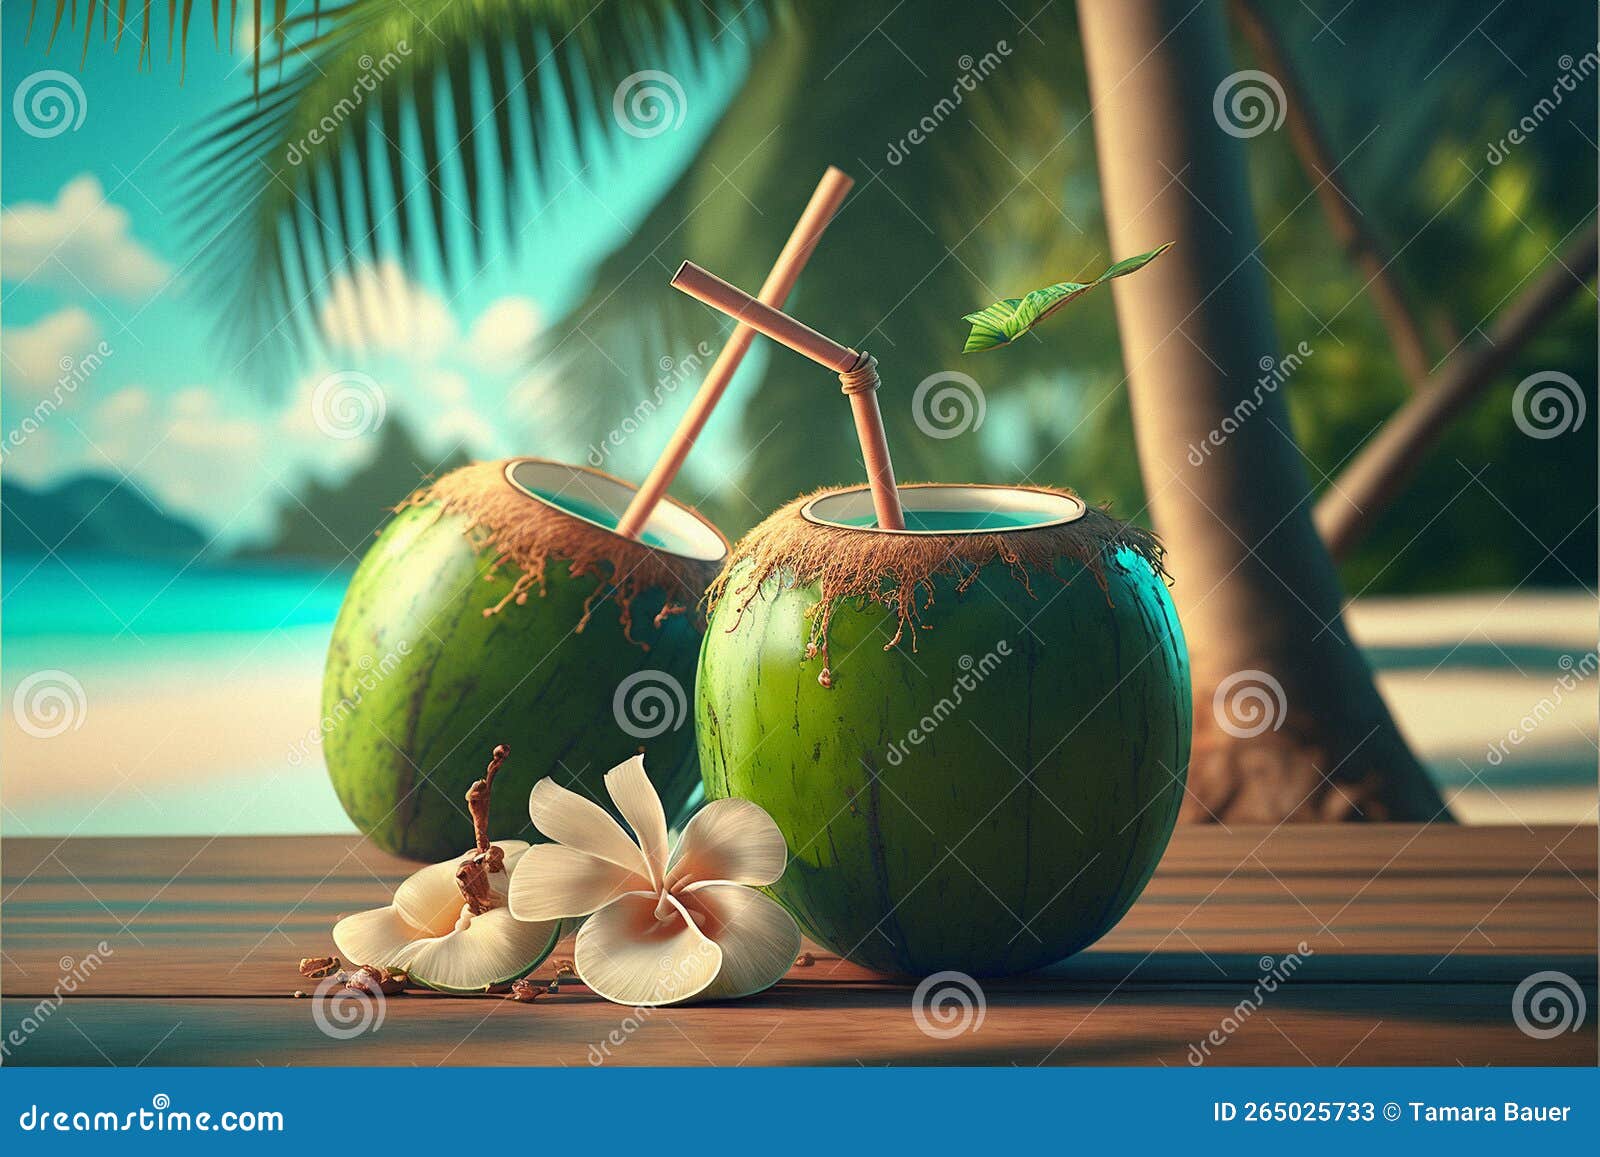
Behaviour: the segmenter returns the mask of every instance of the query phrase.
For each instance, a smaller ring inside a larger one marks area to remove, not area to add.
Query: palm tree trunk
[[[1272,324],[1240,139],[1224,131],[1213,113],[1213,97],[1232,72],[1220,0],[1078,0],[1112,253],[1138,253],[1170,239],[1177,245],[1159,264],[1114,288],[1142,472],[1154,525],[1169,546],[1177,605],[1189,641],[1195,679],[1196,739],[1185,815],[1192,820],[1368,819],[1426,820],[1446,815],[1445,805],[1396,728],[1342,619],[1342,595],[1332,563],[1310,520],[1313,492],[1276,383],[1262,368],[1286,356]]]

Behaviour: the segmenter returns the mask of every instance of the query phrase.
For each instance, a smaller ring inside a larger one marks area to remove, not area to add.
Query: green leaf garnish
[[[1063,282],[1030,292],[1024,297],[998,301],[978,312],[966,315],[964,319],[972,324],[963,353],[983,352],[1009,344],[1077,297],[1109,280],[1137,271],[1171,247],[1170,241],[1149,252],[1119,261],[1089,283]]]

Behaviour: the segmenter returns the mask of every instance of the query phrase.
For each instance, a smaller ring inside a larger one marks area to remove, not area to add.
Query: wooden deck
[[[406,994],[355,1012],[370,1023],[354,1036],[329,1036],[312,1013],[326,1002],[296,998],[298,958],[332,951],[329,930],[337,915],[380,904],[411,866],[345,837],[229,839],[11,839],[4,841],[0,980],[6,1063],[103,1065],[770,1064],[1190,1064],[1201,1047],[1212,1065],[1535,1065],[1596,1063],[1596,829],[1354,826],[1181,829],[1144,898],[1102,943],[1044,975],[983,985],[982,1023],[942,1040],[919,1029],[909,986],[886,982],[822,952],[765,995],[733,1004],[637,1012],[604,1003],[577,984],[527,1006],[502,998]],[[1581,1027],[1544,1040],[1523,1033],[1511,1015],[1514,990],[1526,976],[1546,969],[1568,973],[1582,988],[1588,1012]],[[1291,978],[1257,1000],[1257,980],[1306,945]]]

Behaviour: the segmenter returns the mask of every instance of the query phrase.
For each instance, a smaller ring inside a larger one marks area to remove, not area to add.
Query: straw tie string
[[[862,353],[855,367],[839,374],[842,393],[848,396],[876,391],[879,384],[876,359],[868,353]]]

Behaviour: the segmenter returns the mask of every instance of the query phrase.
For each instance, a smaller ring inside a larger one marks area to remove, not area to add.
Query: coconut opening
[[[908,526],[906,531],[877,529],[869,488],[833,489],[796,499],[770,516],[736,544],[729,563],[707,591],[712,606],[727,600],[733,604],[732,629],[770,581],[782,587],[816,587],[817,599],[807,612],[809,631],[795,642],[809,658],[820,653],[825,661],[818,681],[831,686],[827,633],[835,610],[844,603],[881,606],[896,618],[896,629],[885,650],[908,637],[914,650],[918,631],[930,625],[938,579],[945,580],[959,593],[966,591],[991,564],[1033,596],[1037,584],[1071,583],[1083,572],[1109,596],[1107,566],[1142,564],[1164,576],[1161,545],[1153,534],[1088,506],[1071,491],[1041,487],[915,484],[899,488]]]
[[[971,535],[1038,529],[1077,521],[1085,515],[1087,507],[1076,495],[1026,487],[975,485],[917,484],[898,488],[906,524],[905,530],[886,530],[877,526],[870,487],[863,486],[824,494],[802,505],[801,518],[818,525],[891,534]]]
[[[510,588],[482,610],[487,616],[544,594],[548,566],[561,562],[573,578],[592,576],[596,581],[574,630],[581,632],[601,604],[615,602],[625,636],[648,650],[648,643],[634,637],[633,602],[648,592],[659,605],[650,618],[658,628],[671,616],[687,614],[702,625],[701,598],[729,549],[717,529],[688,507],[666,499],[648,521],[649,542],[618,535],[614,528],[634,490],[628,484],[596,470],[541,459],[523,458],[464,466],[416,491],[401,507],[435,507],[441,516],[456,515],[466,520],[463,530],[474,550],[493,552],[486,578],[494,578],[505,568],[516,568]]]
[[[506,479],[522,493],[580,520],[614,533],[637,488],[619,479],[591,468],[538,459],[516,459],[506,465]],[[637,540],[648,546],[700,562],[721,563],[728,551],[722,536],[696,513],[667,498],[658,503]]]

